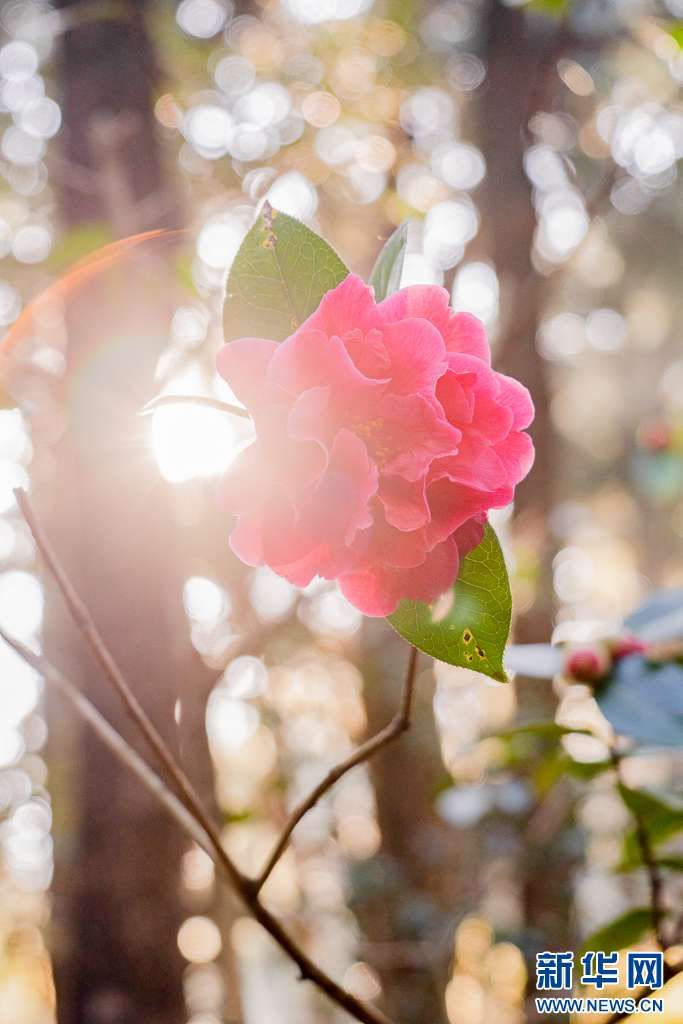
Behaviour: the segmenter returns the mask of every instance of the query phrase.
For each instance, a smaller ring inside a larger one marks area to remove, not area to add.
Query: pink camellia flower
[[[448,309],[448,292],[435,286],[411,286],[376,304],[372,290],[357,276],[351,275],[324,297],[318,309],[283,342],[244,337],[225,345],[218,354],[217,369],[253,416],[257,439],[238,459],[222,484],[222,502],[239,517],[230,539],[232,550],[248,565],[265,564],[296,585],[305,586],[316,576],[338,580],[345,597],[364,613],[381,617],[392,613],[401,599],[433,600],[455,581],[461,557],[480,542],[487,509],[506,505],[533,462],[533,446],[525,430],[534,415],[528,391],[516,381],[493,371],[484,326],[473,316]]]

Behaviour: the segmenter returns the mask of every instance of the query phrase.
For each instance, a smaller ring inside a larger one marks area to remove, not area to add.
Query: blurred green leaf
[[[661,868],[678,872],[683,872],[683,856],[672,856],[659,857],[656,861],[657,866]]]
[[[613,765],[611,761],[607,760],[594,762],[579,762],[567,755],[564,762],[566,773],[571,776],[582,781],[589,781],[609,770],[613,769]]]
[[[501,682],[507,682],[502,660],[511,620],[511,595],[507,571],[498,538],[488,523],[483,540],[462,562],[459,576],[453,588],[451,606],[443,613],[441,599],[430,606],[421,602],[403,601],[387,621],[412,644],[438,660],[477,671]]]
[[[526,5],[528,9],[556,17],[561,17],[566,13],[569,7],[569,0],[530,0]]]
[[[673,855],[660,857],[655,859],[654,863],[661,869],[669,870],[677,872],[683,872],[683,856],[675,856]],[[617,869],[618,872],[627,872],[644,868],[641,861],[636,863],[622,863]]]
[[[399,289],[404,262],[408,235],[409,221],[405,221],[392,234],[384,245],[373,268],[369,282],[374,289],[376,301],[380,301],[392,294]]]
[[[672,838],[683,830],[683,805],[670,802],[663,798],[642,790],[635,790],[620,784],[619,791],[622,799],[631,812],[639,818],[646,831],[651,844],[656,846]],[[642,863],[642,854],[636,830],[632,830],[624,837],[623,854],[620,870],[627,870]]]
[[[52,272],[59,273],[96,250],[115,241],[112,231],[105,223],[92,221],[75,226],[63,234],[52,248],[47,263],[49,268]]]
[[[589,951],[599,951],[610,952],[628,947],[639,940],[652,926],[652,910],[648,907],[632,909],[596,931],[585,940],[582,946],[582,952]]]
[[[542,721],[544,722],[531,723],[525,724],[496,734],[497,737],[503,739],[510,739],[519,736],[532,736],[540,738],[558,741],[565,735],[580,733],[586,735],[591,735],[587,730],[569,728],[550,721]]]
[[[683,826],[683,805],[672,803],[656,795],[644,790],[635,790],[620,783],[618,790],[623,801],[630,811],[641,819],[645,827],[660,820],[664,817],[669,816],[678,817]]]
[[[675,19],[668,22],[667,26],[667,30],[669,34],[677,43],[680,48],[683,48],[683,20]]]
[[[236,255],[228,278],[224,309],[225,341],[245,336],[255,336],[281,341],[290,335],[318,306],[325,293],[339,284],[348,274],[348,270],[338,256],[325,241],[300,222],[265,203]]]
[[[193,255],[187,252],[181,252],[172,263],[179,283],[189,292],[196,294],[197,292],[193,274]]]

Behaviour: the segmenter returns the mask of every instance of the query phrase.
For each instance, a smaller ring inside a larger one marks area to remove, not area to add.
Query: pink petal
[[[260,516],[254,516],[248,517],[244,516],[239,518],[229,537],[229,545],[234,554],[245,564],[249,566],[257,566],[263,563],[262,526]]]
[[[475,405],[472,420],[467,430],[491,444],[501,441],[507,436],[512,428],[514,419],[512,410],[507,406],[500,403],[496,396],[496,389],[485,385],[480,385],[475,391]]]
[[[328,463],[318,482],[315,490],[300,513],[299,529],[310,536],[326,540],[333,544],[350,545],[359,529],[364,529],[372,524],[372,516],[368,506],[378,487],[377,470],[369,458],[364,443],[346,428],[338,431],[331,450]]]
[[[519,382],[515,379],[496,372],[496,378],[498,385],[498,401],[510,409],[513,415],[513,429],[522,430],[532,422],[534,415],[534,406],[528,390]]]
[[[429,548],[443,541],[458,530],[474,516],[483,512],[489,506],[490,494],[464,487],[445,476],[427,485],[427,496],[431,517],[424,531]]]
[[[512,431],[505,440],[495,446],[496,453],[503,463],[506,473],[508,485],[517,485],[529,472],[534,460],[534,446],[530,437],[527,433]]]
[[[450,423],[459,426],[471,423],[474,414],[475,396],[472,385],[476,379],[474,374],[463,374],[459,375],[451,371],[447,371],[438,381],[436,387],[436,396],[443,408],[447,419]]]
[[[441,332],[447,351],[466,353],[490,364],[490,351],[484,326],[477,318],[468,313],[455,313],[450,307],[450,296],[446,289],[437,286],[415,285],[398,291],[378,305],[378,310],[384,322],[394,322],[410,317],[425,318]]]
[[[336,419],[332,414],[331,399],[331,390],[329,386],[311,388],[303,392],[295,401],[292,407],[287,420],[287,428],[289,436],[297,440],[308,441],[317,441],[326,445],[333,435],[337,426]]]
[[[249,408],[257,404],[265,382],[267,368],[273,354],[278,347],[277,343],[266,339],[245,337],[223,345],[216,357],[217,372],[227,381],[239,401]]]
[[[507,482],[507,475],[504,463],[493,447],[488,445],[472,436],[464,435],[460,443],[458,454],[441,460],[432,468],[440,476],[446,476],[450,479],[476,489],[486,491],[493,491]]]
[[[380,321],[372,290],[356,274],[349,274],[338,286],[326,293],[316,311],[307,318],[300,330],[319,330],[330,336],[339,336],[359,329],[364,332],[380,326]]]
[[[383,471],[391,475],[402,476],[409,481],[416,481],[423,475],[434,458],[446,455],[457,450],[461,437],[461,432],[446,421],[440,405],[420,395],[403,396],[387,394],[379,405],[382,427],[376,438],[370,437],[369,444]]]
[[[355,330],[345,333],[342,338],[344,345],[357,368],[366,376],[371,378],[384,379],[389,378],[391,362],[381,331],[376,328],[366,332]]]
[[[484,530],[486,523],[486,517],[482,515],[483,516],[473,517],[466,522],[453,534],[453,538],[457,544],[461,561],[466,554],[478,547],[482,540],[484,535]]]
[[[447,350],[462,353],[467,353],[480,359],[490,364],[490,350],[484,325],[478,318],[468,312],[456,312],[451,315],[447,331],[443,332]]]
[[[383,476],[380,481],[379,492],[379,498],[383,505],[387,522],[401,531],[409,531],[416,530],[422,527],[429,521],[430,513],[426,498],[424,477],[415,482],[410,482],[400,477],[394,476]]]
[[[356,565],[366,570],[376,564],[382,564],[399,568],[415,567],[423,562],[429,549],[424,528],[411,531],[403,531],[388,523],[382,514],[382,504],[375,511],[373,529],[359,532],[354,543],[354,550],[357,556]]]
[[[268,367],[268,382],[278,386],[293,396],[314,387],[331,386],[336,401],[343,402],[347,395],[354,394],[358,402],[362,396],[381,394],[385,389],[384,382],[377,380],[371,380],[358,370],[340,338],[335,336],[329,337],[321,331],[302,327],[277,347]]]
[[[451,586],[457,577],[459,566],[458,547],[454,540],[450,539],[436,547],[429,553],[422,564],[411,569],[394,569],[378,566],[365,572],[342,574],[339,579],[341,590],[348,600],[365,614],[372,616],[386,616],[393,613],[401,600],[417,600],[430,603]]]
[[[393,393],[407,395],[425,391],[432,391],[436,382],[446,368],[445,349],[443,340],[438,330],[425,319],[409,318],[399,322],[385,325],[383,332],[384,343],[391,362],[389,390]]]

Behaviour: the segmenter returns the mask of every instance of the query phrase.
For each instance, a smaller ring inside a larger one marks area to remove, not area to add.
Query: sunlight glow
[[[228,467],[240,450],[242,443],[230,418],[222,412],[197,406],[181,405],[158,408],[152,415],[152,445],[159,469],[163,477],[170,482],[180,483],[194,478],[218,476]]]

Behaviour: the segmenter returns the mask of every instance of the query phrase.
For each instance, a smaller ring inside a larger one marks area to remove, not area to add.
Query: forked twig
[[[374,754],[387,745],[409,728],[415,677],[419,651],[415,647],[411,648],[399,706],[393,718],[381,731],[361,745],[347,758],[329,771],[317,786],[295,808],[288,817],[272,852],[256,883],[257,892],[261,889],[271,874],[287,846],[292,833],[300,821],[339,780],[354,767],[370,759]]]
[[[36,654],[23,644],[0,630],[0,635],[20,657],[60,691],[72,704],[77,711],[94,729],[106,745],[140,780],[162,804],[192,839],[205,849],[257,920],[299,968],[301,978],[310,980],[334,1002],[362,1024],[393,1024],[382,1012],[358,999],[339,985],[311,960],[286,931],[281,924],[261,903],[252,881],[240,875],[237,880],[227,871],[225,859],[216,857],[215,845],[188,808],[169,790],[164,782],[130,746],[82,693],[54,666],[43,656]]]
[[[648,879],[650,894],[650,904],[653,928],[659,949],[665,952],[669,944],[663,930],[663,920],[665,915],[664,898],[664,884],[660,869],[655,856],[644,819],[637,809],[629,805],[629,810],[635,822],[635,836],[642,860]],[[621,767],[622,763],[621,755],[613,748],[610,755],[620,785],[625,786]]]
[[[155,726],[132,691],[86,607],[74,588],[35,515],[26,492],[17,488],[14,493],[19,507],[50,572],[54,578],[76,625],[88,643],[97,661],[111,684],[119,695],[128,714],[143,736],[175,787],[184,804],[208,836],[217,855],[227,872],[236,884],[246,880],[224,850],[218,829],[209,816],[189,778],[178,764]]]
[[[207,835],[187,808],[168,788],[164,782],[143,759],[111,725],[91,701],[42,655],[36,653],[20,641],[10,636],[0,627],[0,637],[30,666],[58,690],[63,697],[71,703],[82,718],[91,725],[102,741],[138,778],[143,784],[165,807],[191,838],[213,858],[213,850]]]
[[[119,694],[128,712],[180,793],[181,799],[176,798],[153,771],[86,699],[44,658],[38,656],[13,639],[6,638],[15,651],[67,695],[81,715],[93,725],[110,747],[138,776],[195,839],[205,838],[211,850],[214,861],[256,919],[298,967],[302,979],[310,980],[335,1003],[362,1024],[392,1024],[381,1011],[359,999],[336,982],[311,959],[259,899],[258,884],[239,870],[223,847],[219,831],[206,812],[192,784],[180,767],[130,688],[85,606],[77,594],[37,520],[25,491],[17,490],[15,494],[20,509],[78,627],[88,642],[107,678]]]

